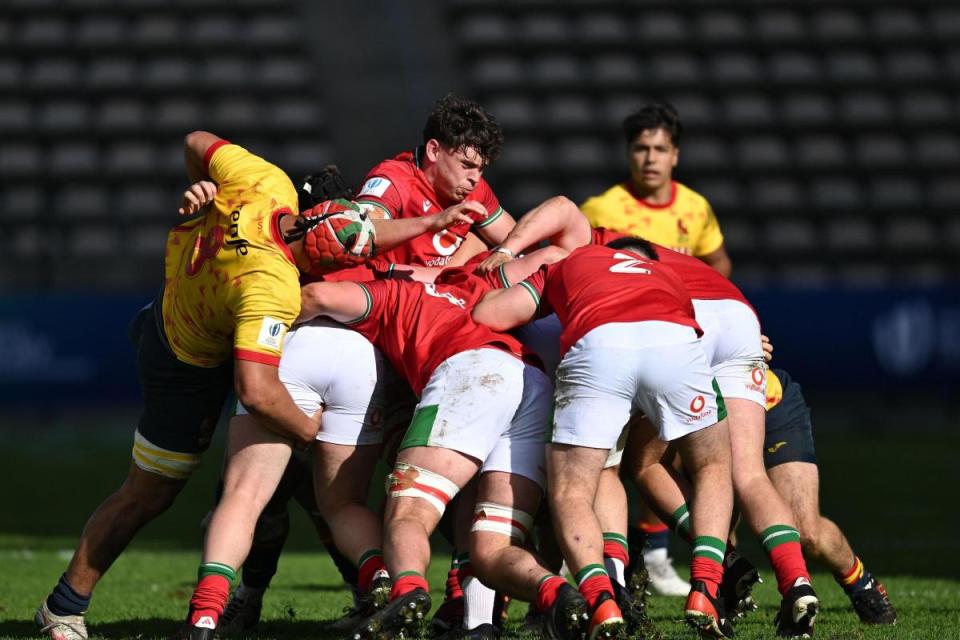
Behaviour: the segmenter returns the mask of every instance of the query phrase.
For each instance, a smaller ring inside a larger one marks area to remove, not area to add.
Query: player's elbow
[[[326,295],[325,288],[322,283],[311,283],[301,287],[301,310],[297,319],[297,323],[306,322],[322,314],[326,307]]]

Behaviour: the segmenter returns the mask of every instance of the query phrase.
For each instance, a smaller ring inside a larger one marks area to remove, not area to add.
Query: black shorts
[[[208,448],[225,403],[233,388],[233,360],[214,368],[203,368],[182,362],[172,353],[163,331],[158,302],[141,309],[130,325],[130,337],[137,349],[138,371],[143,395],[144,407],[139,421],[134,449],[134,461],[146,470],[172,477],[186,478],[199,462],[199,455]]]
[[[810,413],[799,384],[792,380],[786,371],[776,368],[774,372],[783,384],[783,396],[780,403],[767,412],[764,448],[764,464],[767,469],[788,462],[806,462],[816,464],[816,459]]]

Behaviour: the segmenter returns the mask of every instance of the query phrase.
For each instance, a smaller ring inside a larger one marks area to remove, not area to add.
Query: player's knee
[[[435,509],[441,518],[450,501],[455,497],[459,490],[457,485],[442,475],[421,467],[398,461],[386,479],[386,489],[388,497],[392,499],[406,497],[425,502]]]
[[[801,547],[805,553],[817,555],[816,553],[819,549],[821,542],[820,529],[815,519],[796,517],[801,514],[794,514],[796,521],[796,526],[800,535]]]
[[[510,546],[521,546],[525,543],[534,524],[534,515],[509,506],[491,502],[477,502],[471,527],[471,560],[477,573],[481,578],[497,570],[497,559],[499,551]]]

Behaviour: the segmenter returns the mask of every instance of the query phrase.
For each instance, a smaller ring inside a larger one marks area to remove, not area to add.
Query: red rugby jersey
[[[560,262],[544,266],[521,284],[537,302],[541,316],[555,311],[563,327],[561,338],[561,356],[586,333],[603,324],[628,322],[663,321],[692,327],[702,336],[702,331],[696,322],[690,297],[680,278],[669,268],[631,253],[600,246],[590,245],[577,249]]]
[[[655,243],[650,243],[657,251],[661,263],[670,267],[682,280],[692,299],[715,300],[723,300],[730,299],[739,301],[750,306],[744,294],[728,279],[698,258],[675,251]],[[630,236],[599,227],[592,229],[592,242],[596,245],[605,245],[614,240]]]
[[[390,218],[408,218],[438,213],[456,203],[443,201],[428,181],[419,166],[419,159],[415,152],[404,152],[373,167],[368,173],[363,186],[357,197],[358,202],[372,204],[381,207]],[[443,266],[447,264],[469,230],[464,224],[432,234],[424,234],[379,256],[376,263],[408,264],[426,266]],[[488,217],[482,221],[474,224],[472,228],[477,229],[487,226],[502,215],[503,210],[488,183],[482,178],[465,201],[478,201],[487,209]]]
[[[471,258],[464,266],[450,267],[444,268],[434,280],[439,284],[451,284],[455,285],[475,281],[469,286],[480,288],[481,294],[494,289],[510,287],[503,274],[502,265],[498,269],[482,275],[474,273],[477,266],[493,252],[487,250]]]
[[[522,359],[523,346],[514,338],[473,322],[471,315],[472,305],[484,291],[477,285],[479,278],[474,278],[462,286],[387,280],[359,283],[368,294],[367,312],[355,321],[345,323],[362,334],[383,352],[396,370],[402,373],[419,398],[436,367],[449,357],[468,350],[487,348],[499,349]]]

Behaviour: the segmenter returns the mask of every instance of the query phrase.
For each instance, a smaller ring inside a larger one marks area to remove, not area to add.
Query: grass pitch
[[[902,432],[839,432],[823,429],[818,434],[823,512],[837,521],[867,566],[885,583],[900,614],[897,626],[886,629],[860,626],[845,597],[828,574],[814,571],[814,584],[824,604],[815,636],[848,640],[960,638],[960,583],[956,551],[958,520],[953,495],[958,474],[954,458],[960,447],[960,433],[919,433],[907,439]],[[96,430],[82,418],[72,417],[65,425],[39,430],[16,428],[0,432],[7,481],[0,521],[0,638],[36,638],[31,615],[63,571],[87,515],[122,480],[129,458],[130,435],[112,430]],[[199,521],[209,507],[221,453],[215,448],[172,510],[145,529],[129,551],[120,558],[97,589],[88,618],[92,636],[111,638],[163,638],[173,632],[184,615],[194,583],[201,539]],[[264,603],[263,620],[255,635],[260,638],[326,638],[321,623],[337,618],[350,598],[329,558],[317,548],[305,519],[292,507],[294,527],[278,573]],[[741,530],[741,549],[759,565],[765,582],[755,590],[760,609],[738,624],[738,638],[769,638],[774,636],[773,620],[779,600],[771,574],[758,547]],[[651,597],[649,611],[666,638],[694,638],[694,634],[682,624],[682,598]],[[435,607],[441,601],[448,554],[438,548],[431,571]],[[521,602],[511,607],[511,623],[518,624],[527,608]],[[682,545],[675,545],[678,557],[686,558]],[[525,638],[513,629],[505,638]]]

